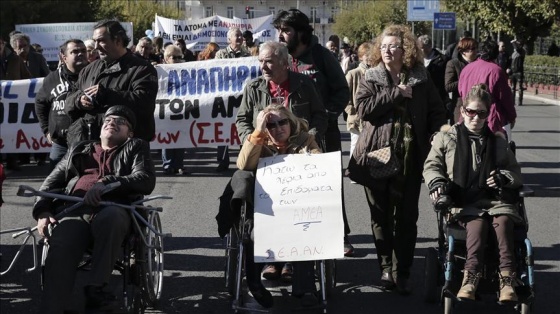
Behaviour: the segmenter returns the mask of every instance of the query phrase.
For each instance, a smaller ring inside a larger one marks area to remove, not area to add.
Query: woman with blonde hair
[[[423,163],[430,149],[430,138],[446,121],[446,111],[435,86],[429,77],[423,61],[423,54],[417,44],[415,37],[406,25],[389,25],[377,38],[372,50],[372,67],[366,70],[355,97],[357,116],[365,122],[348,167],[350,179],[364,186],[371,215],[371,223],[381,274],[381,284],[387,291],[396,288],[401,295],[410,294],[409,279],[413,261],[417,234],[418,204],[422,175]],[[378,150],[391,153],[391,158],[397,163],[382,175],[373,168],[370,156]]]

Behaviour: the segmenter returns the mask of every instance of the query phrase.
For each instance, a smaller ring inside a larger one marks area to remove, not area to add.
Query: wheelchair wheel
[[[225,239],[226,243],[225,256],[226,257],[224,274],[225,276],[225,283],[227,291],[232,297],[235,293],[236,287],[236,274],[238,259],[238,236],[236,231],[233,227]]]
[[[439,273],[440,271],[439,262],[436,249],[429,248],[426,254],[425,258],[424,273],[425,271],[424,285],[424,289],[423,294],[425,302],[433,303],[438,301],[439,297],[438,284]]]
[[[143,284],[142,292],[148,306],[152,307],[156,306],[161,297],[164,271],[164,262],[163,237],[157,235],[148,228],[146,228],[146,241],[149,246],[146,250],[145,254],[146,262],[142,263],[144,267]],[[161,233],[162,231],[161,221],[158,213],[154,211],[149,212],[148,221],[151,226],[152,225],[157,232]]]
[[[523,302],[522,304],[521,302],[520,313],[523,314],[528,314],[532,313],[533,303]]]
[[[127,314],[143,314],[146,308],[145,305],[144,300],[140,286],[139,286],[142,280],[143,274],[142,266],[136,263],[136,252],[131,254],[131,259],[129,259],[135,263],[125,263],[124,268],[123,277],[125,281],[124,284],[126,285],[125,289],[124,302],[124,308]]]

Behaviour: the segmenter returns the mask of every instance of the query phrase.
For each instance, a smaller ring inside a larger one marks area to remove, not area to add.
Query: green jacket
[[[443,179],[453,180],[454,176],[453,171],[454,161],[457,142],[457,125],[453,125],[449,130],[437,133],[434,137],[431,150],[424,164],[423,176],[427,186],[431,186],[431,183]],[[520,223],[522,219],[519,215],[515,205],[505,203],[495,198],[488,197],[469,201],[463,208],[452,208],[451,212],[456,216],[466,216],[481,215],[486,212],[492,215],[497,215],[506,214],[512,217],[516,223]],[[492,135],[496,137],[496,165],[507,178],[508,183],[504,186],[513,189],[521,187],[522,183],[520,167],[517,162],[513,153],[510,149],[506,140],[500,136]],[[471,151],[473,163],[468,171],[477,171],[478,167],[476,161],[476,149],[471,146]]]
[[[289,71],[289,92],[288,101],[290,109],[295,116],[307,120],[311,134],[315,134],[316,140],[319,144],[327,129],[328,119],[327,113],[316,91],[313,81],[305,75]],[[246,137],[253,132],[258,113],[271,103],[272,96],[269,92],[267,81],[261,76],[246,84],[244,89],[243,96],[237,115],[236,122],[237,131],[242,144]]]

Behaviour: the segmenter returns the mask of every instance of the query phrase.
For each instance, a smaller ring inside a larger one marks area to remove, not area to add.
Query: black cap
[[[127,120],[130,124],[132,128],[132,130],[134,130],[136,125],[136,118],[134,112],[129,108],[123,105],[116,105],[111,107],[106,111],[104,118],[105,117],[111,115],[122,117],[127,119]]]

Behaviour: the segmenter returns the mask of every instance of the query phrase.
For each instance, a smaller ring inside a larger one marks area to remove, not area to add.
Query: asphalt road
[[[162,221],[165,232],[171,232],[174,237],[165,239],[165,273],[163,297],[157,310],[149,310],[148,313],[231,313],[231,300],[225,290],[223,277],[224,251],[222,240],[218,237],[215,217],[218,207],[218,198],[234,170],[219,175],[213,171],[216,166],[214,149],[198,149],[187,154],[187,164],[192,172],[190,176],[163,176],[158,164],[158,179],[155,194],[172,195],[174,199],[155,203],[164,207]],[[524,179],[527,185],[535,190],[535,196],[526,200],[530,224],[529,235],[534,247],[536,262],[536,286],[535,313],[560,313],[558,285],[560,278],[560,107],[528,99],[525,105],[517,108],[519,117],[513,135],[517,145],[517,156],[522,166]],[[426,304],[422,299],[424,255],[429,247],[435,246],[436,226],[435,218],[424,187],[420,202],[420,218],[418,224],[418,239],[412,278],[413,294],[407,297],[381,291],[376,287],[380,274],[378,269],[369,221],[369,213],[362,186],[352,184],[346,177],[344,181],[347,213],[352,231],[350,239],[356,248],[356,257],[340,259],[337,263],[337,285],[328,306],[329,313],[440,313],[443,309],[437,304]],[[9,274],[0,278],[0,313],[39,313],[39,272],[25,273],[24,269],[31,263],[31,249],[29,245],[23,252],[22,259]],[[23,167],[23,171],[9,174],[4,186],[5,203],[0,212],[0,230],[35,224],[30,215],[32,199],[16,197],[17,186],[24,184],[38,188],[46,174],[46,169],[31,165]],[[275,304],[269,313],[289,313],[299,304],[289,296],[290,286],[273,283],[265,283],[273,292]],[[490,296],[482,301],[457,306],[454,313],[515,313],[512,309],[497,305],[494,298]],[[5,270],[18,247],[9,234],[0,237],[1,269]],[[343,133],[344,163],[348,160],[349,135]],[[76,288],[76,303],[80,300],[79,288]],[[340,129],[346,129],[341,121]],[[233,149],[232,157],[237,153]]]

